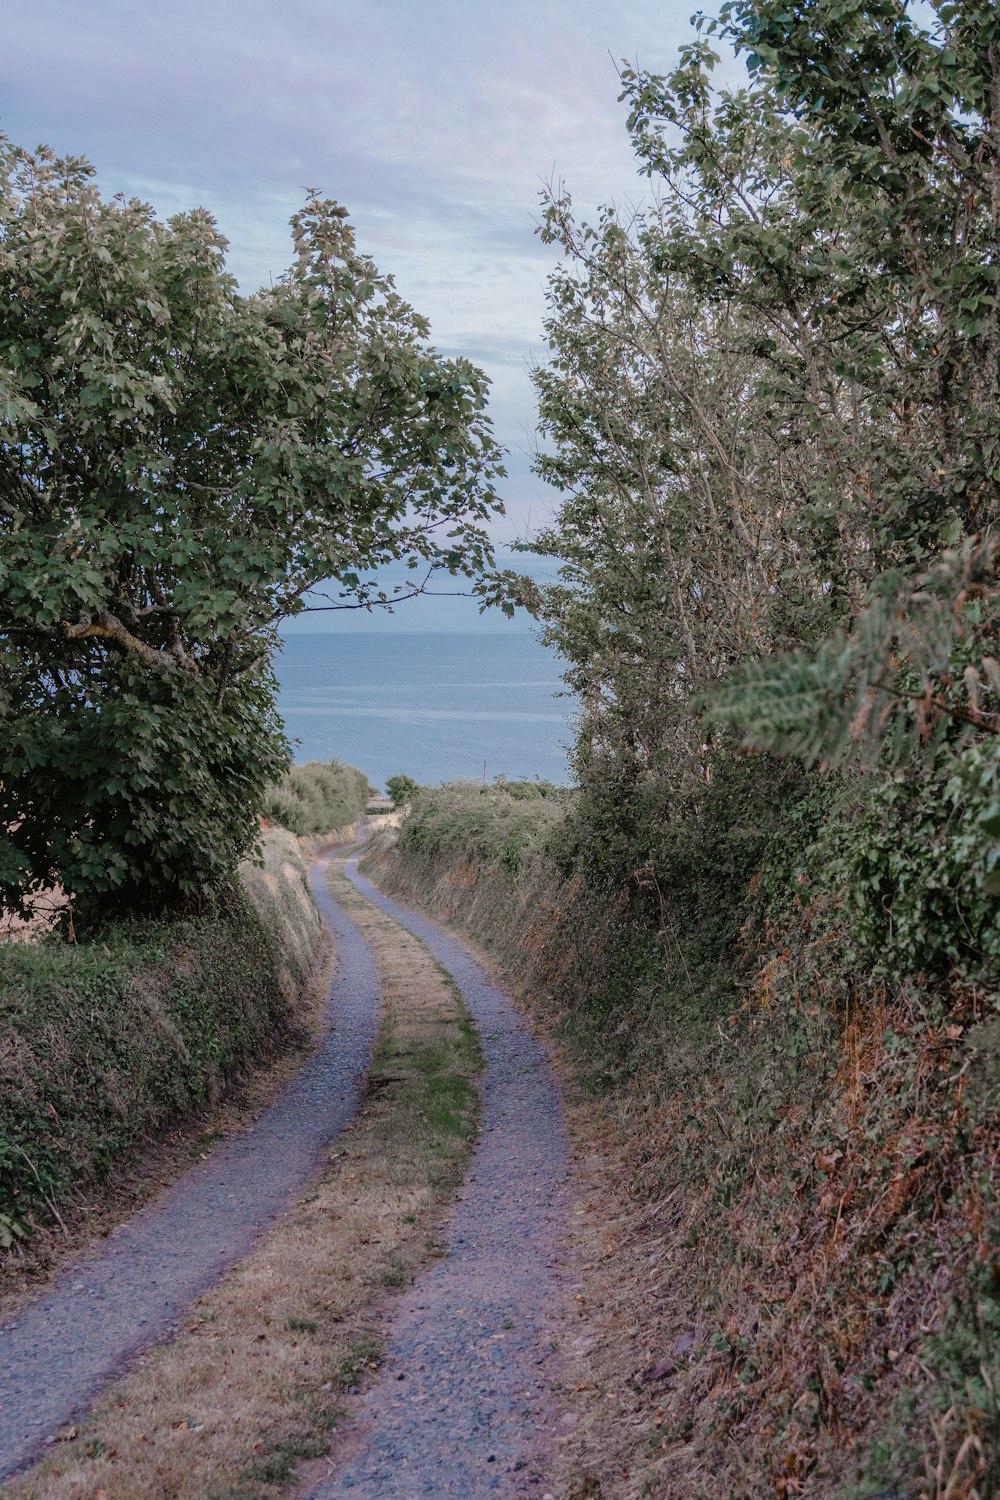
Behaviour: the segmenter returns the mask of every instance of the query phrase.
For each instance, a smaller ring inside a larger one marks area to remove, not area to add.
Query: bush
[[[534,800],[552,797],[557,798],[565,796],[565,790],[545,781],[509,780],[501,775],[495,778],[494,788],[517,800]],[[485,788],[486,793],[491,789]]]
[[[395,807],[399,808],[410,802],[419,789],[418,785],[415,780],[407,775],[399,774],[389,778],[387,782],[387,792]]]
[[[369,797],[368,778],[355,768],[334,760],[328,763],[314,762],[292,766],[282,781],[268,794],[263,809],[265,817],[299,836],[325,834],[345,828],[356,821],[364,811]]]
[[[1000,973],[1000,905],[990,883],[996,856],[998,754],[992,745],[967,746],[956,754],[945,746],[933,761],[889,774],[877,773],[861,778],[850,818],[829,819],[817,848],[817,882],[843,902],[859,960],[870,973],[904,983],[917,975],[946,996],[950,985],[973,985],[995,991]]]
[[[457,783],[423,794],[402,825],[401,848],[427,858],[466,859],[502,869],[516,876],[527,853],[561,817],[565,806],[561,799],[524,798],[503,784],[491,787],[470,783]]]
[[[243,868],[244,882],[231,887],[197,918],[116,922],[105,926],[93,940],[72,945],[54,941],[0,946],[0,1243],[75,1190],[94,1186],[145,1139],[215,1099],[241,1069],[271,1052],[293,1022],[292,1008],[313,960],[321,924],[307,887],[305,867],[290,836],[274,830],[265,837],[265,867]]]
[[[0,865],[0,905],[22,912],[38,887],[57,882],[74,898],[74,919],[78,932],[113,910],[124,915],[185,908],[227,880],[255,841],[260,796],[287,763],[285,740],[272,705],[272,675],[262,667],[246,678],[240,692],[218,704],[211,686],[185,674],[151,676],[129,659],[107,665],[100,680],[50,687],[44,678],[21,674],[14,713],[0,720]]]

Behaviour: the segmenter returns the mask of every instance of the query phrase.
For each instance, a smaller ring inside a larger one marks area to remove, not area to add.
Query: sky
[[[291,259],[288,220],[310,187],[344,204],[357,231],[358,242],[432,326],[432,342],[446,354],[464,354],[486,370],[492,382],[491,416],[508,454],[507,515],[493,530],[501,548],[545,523],[556,499],[529,470],[535,407],[528,366],[543,359],[544,285],[557,257],[537,240],[538,194],[547,181],[563,180],[585,217],[603,202],[639,201],[649,190],[630,153],[615,66],[624,58],[664,72],[691,33],[692,0],[355,0],[176,0],[157,6],[133,0],[6,0],[0,73],[0,130],[18,144],[90,157],[103,192],[141,196],[163,216],[198,205],[211,209],[230,242],[229,267],[248,291],[279,275]]]

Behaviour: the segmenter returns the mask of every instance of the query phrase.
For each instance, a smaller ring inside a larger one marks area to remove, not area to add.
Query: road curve
[[[478,1028],[485,1057],[482,1137],[447,1232],[448,1255],[423,1274],[393,1311],[383,1376],[358,1402],[344,1454],[331,1476],[309,1492],[309,1500],[341,1500],[345,1496],[400,1500],[426,1495],[472,1499],[534,1492],[531,1461],[544,1439],[546,1374],[552,1331],[565,1294],[555,1267],[562,1218],[567,1153],[559,1096],[543,1051],[506,995],[494,987],[463,947],[434,924],[396,905],[356,872],[357,856],[348,861],[346,873],[363,894],[421,939],[455,979]]]
[[[330,898],[327,885],[328,856],[313,867],[312,889],[336,943],[336,964],[328,1001],[328,1023],[317,1051],[246,1133],[226,1142],[107,1240],[100,1252],[61,1275],[47,1294],[27,1305],[0,1330],[0,1481],[31,1461],[53,1432],[90,1408],[100,1393],[142,1350],[174,1333],[182,1311],[249,1250],[259,1233],[293,1201],[317,1172],[322,1152],[356,1114],[379,1023],[379,988],[372,955],[360,932]]]

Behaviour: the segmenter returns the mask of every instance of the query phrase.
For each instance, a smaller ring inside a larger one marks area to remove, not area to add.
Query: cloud
[[[292,256],[286,222],[311,186],[347,205],[363,249],[396,278],[400,292],[430,319],[436,344],[477,359],[495,380],[494,417],[503,442],[523,448],[523,427],[534,419],[525,362],[540,340],[544,279],[555,258],[534,236],[538,190],[549,177],[563,177],[583,206],[643,193],[629,150],[612,58],[638,55],[648,66],[665,67],[687,34],[688,0],[509,0],[486,7],[463,0],[284,0],[178,0],[159,8],[117,0],[8,0],[4,19],[6,65],[0,73],[0,128],[21,143],[91,156],[103,187],[147,198],[164,215],[201,203],[213,210],[230,242],[230,265],[247,289],[280,274]],[[510,507],[523,520],[533,482],[519,472]]]

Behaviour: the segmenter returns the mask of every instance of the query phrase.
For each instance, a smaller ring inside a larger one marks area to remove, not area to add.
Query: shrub
[[[458,783],[423,794],[401,827],[401,843],[406,850],[419,853],[425,858],[471,858],[517,875],[527,852],[561,816],[564,804],[559,799],[523,798],[503,784],[490,788],[473,783]]]
[[[356,821],[365,809],[369,794],[368,778],[355,768],[334,760],[328,763],[315,761],[291,767],[284,779],[268,795],[262,811],[267,818],[299,836],[325,834],[346,827]]]
[[[125,920],[107,924],[90,940],[72,945],[55,941],[0,946],[0,1238],[52,1213],[50,1206],[100,1181],[147,1138],[215,1099],[241,1069],[268,1054],[293,1022],[293,1006],[313,960],[321,924],[307,887],[305,867],[292,838],[278,830],[266,834],[264,868],[243,868],[244,879],[218,896],[200,916],[177,920]]]
[[[388,778],[387,785],[387,791],[395,807],[400,808],[410,801],[419,789],[415,780],[407,775],[400,774]]]

